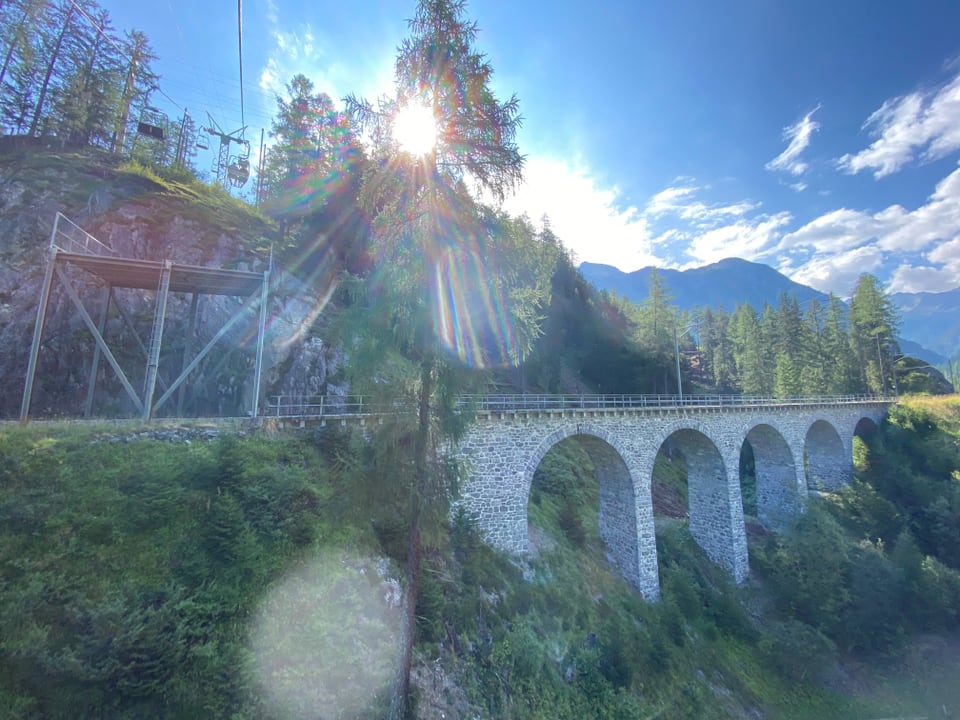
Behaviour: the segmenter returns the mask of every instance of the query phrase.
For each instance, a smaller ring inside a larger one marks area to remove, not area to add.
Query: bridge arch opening
[[[740,450],[740,473],[744,512],[748,515],[754,515],[763,527],[774,530],[783,528],[800,511],[802,500],[793,453],[781,432],[769,424],[761,423],[750,429],[745,438]]]
[[[857,423],[855,427],[852,442],[853,467],[855,472],[861,472],[866,470],[868,465],[870,445],[874,437],[879,430],[879,426],[873,418],[867,417],[862,417]]]
[[[559,530],[574,544],[583,544],[595,537],[602,541],[609,559],[631,583],[650,596],[650,590],[644,590],[650,579],[640,577],[640,556],[636,491],[632,475],[620,451],[607,439],[587,430],[579,429],[550,438],[527,466],[531,469],[531,482],[528,497],[528,521],[553,513]],[[528,543],[536,541],[536,529],[528,532]]]
[[[872,418],[866,416],[859,419],[854,429],[854,436],[861,438],[864,442],[868,442],[878,430],[879,426],[876,421]]]
[[[805,453],[805,464],[807,485],[810,490],[821,491],[836,491],[851,481],[853,467],[852,452],[847,451],[836,428],[827,421],[821,419],[813,422],[806,434],[804,447]]]
[[[747,575],[746,545],[743,523],[742,503],[739,492],[739,483],[732,483],[722,455],[716,444],[703,432],[690,428],[682,428],[674,431],[664,440],[659,449],[658,457],[667,457],[671,463],[681,462],[686,471],[687,512],[691,535],[713,562],[730,570],[737,582],[742,581]],[[657,502],[657,507],[663,512],[662,496]]]

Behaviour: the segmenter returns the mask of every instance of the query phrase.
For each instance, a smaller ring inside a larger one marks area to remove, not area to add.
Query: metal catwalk
[[[168,260],[158,261],[118,257],[117,253],[61,214],[57,212],[48,250],[46,271],[41,289],[20,414],[21,422],[28,419],[42,336],[52,288],[57,279],[95,340],[95,345],[84,413],[88,418],[92,411],[100,355],[109,363],[143,420],[147,420],[179,390],[178,415],[182,407],[184,381],[216,344],[249,311],[259,305],[259,319],[254,370],[251,416],[256,417],[258,413],[263,350],[270,277],[270,268],[261,273],[177,264]],[[145,381],[141,394],[135,390],[108,345],[103,335],[110,306],[113,300],[122,319],[133,330],[133,322],[114,296],[115,287],[156,291],[153,325],[147,346],[134,331],[134,337],[146,357]],[[169,292],[192,294],[182,367],[179,376],[168,384],[157,378]],[[199,297],[204,294],[246,297],[244,302],[196,355],[188,361],[195,328]],[[94,323],[66,271],[68,267],[79,268],[97,277],[104,284],[104,297],[98,323]],[[165,389],[159,398],[154,398],[158,379]]]

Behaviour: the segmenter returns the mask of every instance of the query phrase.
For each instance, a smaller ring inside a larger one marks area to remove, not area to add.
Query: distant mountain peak
[[[714,263],[683,271],[657,267],[660,279],[672,295],[674,303],[683,310],[722,306],[731,313],[737,304],[748,303],[760,310],[766,302],[776,307],[782,292],[794,296],[802,303],[815,299],[825,304],[830,298],[826,294],[790,279],[769,265],[730,256]],[[944,292],[894,293],[890,298],[902,313],[901,336],[919,344],[911,353],[930,362],[940,362],[943,356],[956,356],[960,348],[960,288]],[[647,297],[651,266],[627,274],[612,266],[583,262],[580,267],[583,276],[598,288],[613,291],[637,303]]]
[[[713,263],[683,271],[664,268],[656,268],[661,280],[670,291],[676,304],[683,309],[691,310],[697,307],[716,307],[721,305],[731,312],[738,303],[749,303],[760,309],[765,303],[776,304],[782,291],[796,295],[801,302],[817,299],[826,303],[828,296],[816,290],[792,281],[768,265],[732,257]],[[640,302],[647,296],[649,279],[653,267],[647,267],[627,274],[611,266],[582,262],[580,269],[585,278],[599,288],[611,290],[635,302]]]

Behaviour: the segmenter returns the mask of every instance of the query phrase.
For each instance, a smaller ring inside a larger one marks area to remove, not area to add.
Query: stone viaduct
[[[659,449],[666,447],[686,461],[690,532],[712,561],[728,569],[737,583],[747,578],[749,567],[739,473],[741,449],[749,442],[755,457],[758,515],[764,525],[775,530],[802,509],[809,489],[835,489],[850,481],[853,471],[853,437],[878,425],[891,401],[854,396],[785,400],[722,396],[669,397],[647,396],[519,396],[479,397],[475,403],[476,420],[454,450],[468,461],[469,476],[458,504],[475,520],[489,544],[518,555],[528,551],[528,499],[535,470],[550,448],[568,438],[580,443],[592,459],[599,486],[599,527],[609,555],[627,579],[648,599],[660,597],[651,487],[654,462]]]

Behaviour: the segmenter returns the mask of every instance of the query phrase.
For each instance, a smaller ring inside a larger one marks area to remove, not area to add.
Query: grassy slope
[[[280,717],[274,698],[293,698],[315,706],[337,702],[340,692],[367,699],[369,688],[356,689],[353,678],[389,662],[393,644],[375,540],[359,525],[345,521],[343,496],[318,448],[306,439],[294,438],[168,442],[138,435],[139,429],[97,428],[48,424],[24,428],[0,428],[0,718],[120,717]],[[316,678],[317,668],[342,681],[333,687]],[[356,608],[370,608],[359,624]]]
[[[359,446],[286,437],[172,443],[120,434],[115,427],[40,426],[0,428],[0,717],[195,717],[198,710],[215,717],[308,717],[312,707],[327,707],[331,717],[376,717],[377,712],[356,699],[382,697],[394,642],[391,572],[364,508],[353,500]],[[529,506],[535,554],[522,564],[491,551],[462,520],[453,523],[449,547],[431,555],[419,600],[418,713],[423,718],[455,717],[784,718],[935,716],[959,708],[957,638],[927,634],[879,661],[835,651],[815,632],[791,623],[776,599],[777,576],[761,558],[765,539],[750,542],[755,577],[738,589],[699,550],[679,517],[657,523],[663,600],[647,605],[610,567],[596,532],[596,488],[588,460],[573,442],[545,457]],[[678,463],[660,463],[661,484],[682,500],[684,481]],[[954,424],[957,406],[946,401],[934,411]]]

